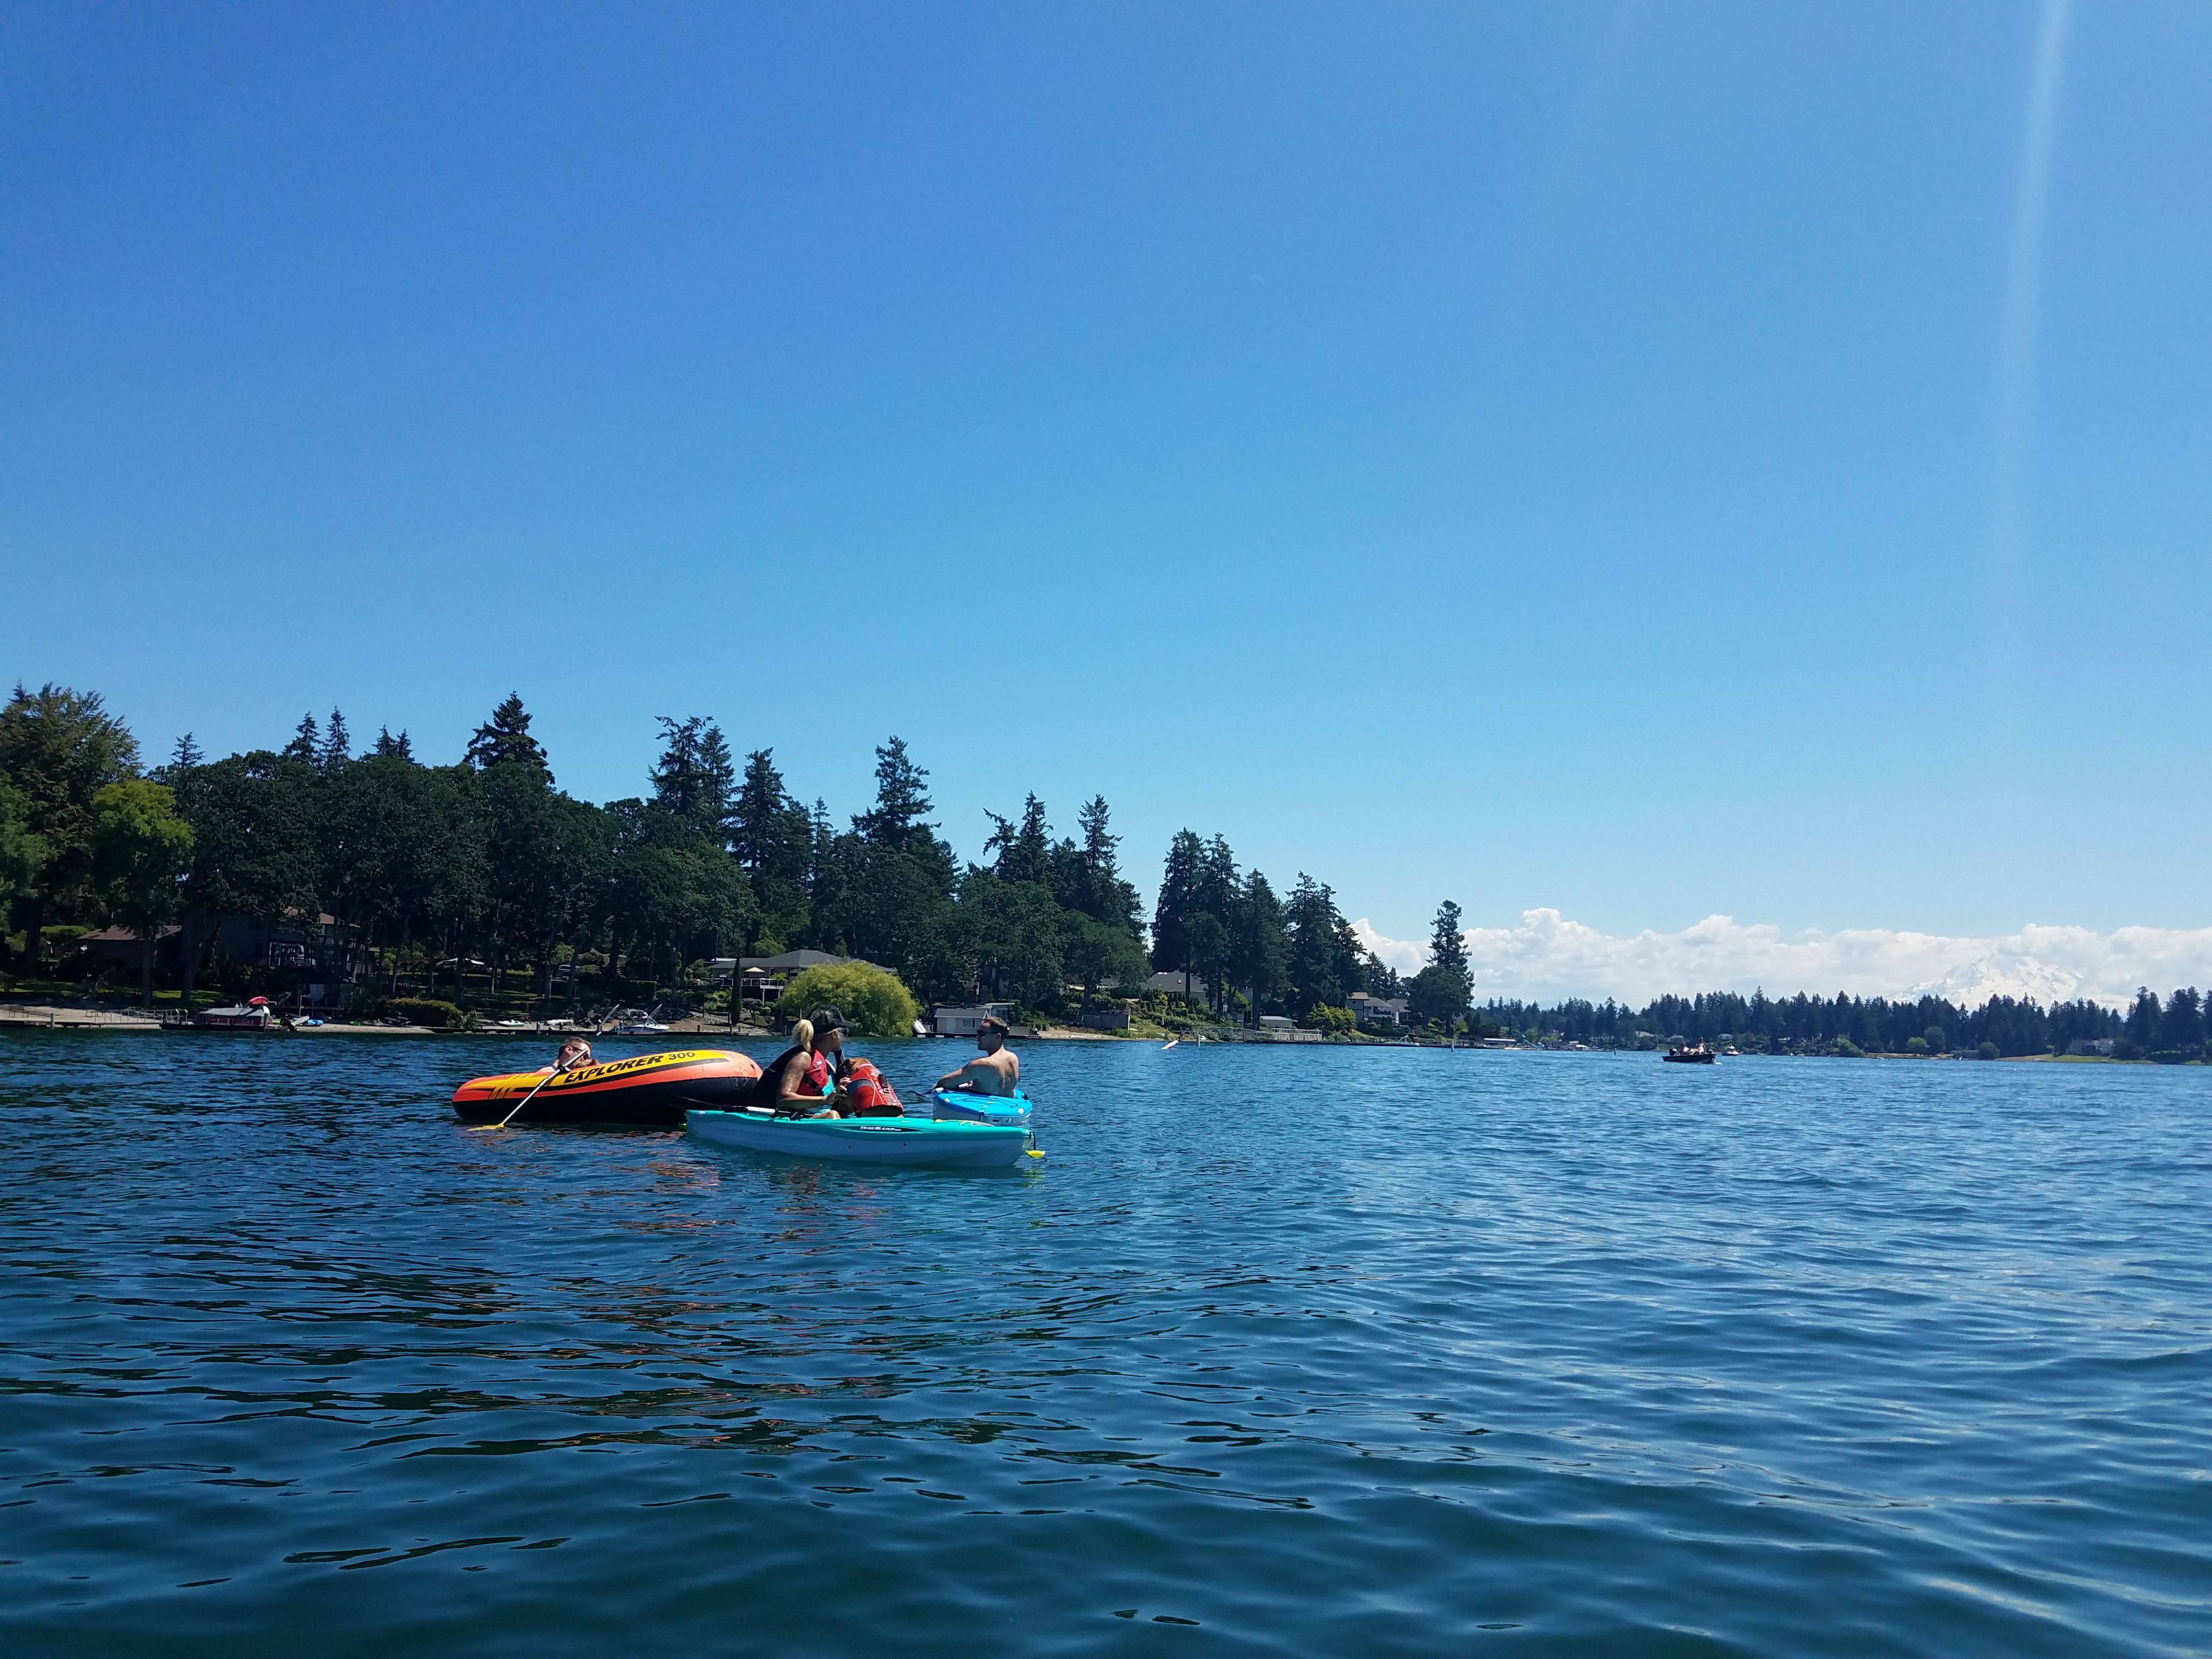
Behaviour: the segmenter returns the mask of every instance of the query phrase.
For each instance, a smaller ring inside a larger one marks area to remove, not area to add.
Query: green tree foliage
[[[1062,956],[1068,973],[1081,987],[1085,1006],[1094,1001],[1101,988],[1111,984],[1126,995],[1133,995],[1140,989],[1150,971],[1149,958],[1141,944],[1124,928],[1079,912],[1064,911]]]
[[[659,718],[665,747],[650,775],[655,803],[689,825],[698,837],[718,845],[726,845],[731,836],[738,786],[730,747],[718,726],[700,715],[681,722],[665,715]]]
[[[303,716],[292,738],[280,752],[284,757],[311,765],[317,765],[321,758],[323,745],[319,726],[311,710]]]
[[[93,871],[94,799],[103,787],[139,774],[139,746],[120,720],[108,713],[100,696],[47,684],[33,693],[19,683],[0,714],[0,775],[8,778],[22,800],[24,821],[41,854],[20,896],[27,900],[27,946],[34,963],[40,954],[40,933],[52,911],[71,913],[86,908]]]
[[[2203,1001],[2195,988],[2176,989],[2165,1004],[2160,1024],[2160,1044],[2165,1049],[2186,1054],[2200,1048],[2204,1039]]]
[[[489,721],[478,727],[468,744],[465,757],[468,764],[481,770],[512,763],[528,765],[550,774],[544,750],[530,734],[531,718],[518,693],[512,693],[495,708]]]
[[[1337,910],[1331,889],[1302,872],[1285,909],[1289,943],[1288,975],[1291,988],[1289,1004],[1294,1014],[1304,1019],[1316,1007],[1343,1005],[1351,992],[1365,988],[1362,950],[1348,923]]]
[[[1051,878],[1051,837],[1043,805],[1033,793],[1027,796],[1018,826],[995,814],[988,814],[994,826],[985,848],[994,874],[1002,881],[1048,885]]]
[[[973,955],[975,990],[992,1000],[1006,1000],[1046,1011],[1058,1007],[1066,979],[1064,914],[1042,883],[1032,880],[1007,880],[992,870],[972,870],[961,884],[960,910],[971,929],[965,941]]]
[[[1186,970],[1206,992],[1216,1012],[1222,1009],[1224,991],[1231,977],[1232,939],[1226,923],[1210,910],[1200,910],[1188,916],[1184,923]]]
[[[769,955],[808,936],[811,915],[808,881],[812,856],[812,834],[808,812],[789,793],[767,749],[750,753],[732,811],[731,848],[752,888],[759,928],[748,945],[757,947],[773,939]]]
[[[344,716],[334,707],[331,711],[320,747],[316,757],[319,769],[327,775],[343,768],[350,758],[350,738]]]
[[[182,882],[189,868],[193,835],[188,824],[176,814],[172,790],[144,778],[128,778],[103,787],[93,798],[93,859],[96,906],[106,918],[130,929],[142,943],[142,999],[152,1003],[155,953],[162,929],[169,926],[182,908]]]
[[[1437,1021],[1448,1028],[1468,1011],[1468,993],[1462,972],[1433,963],[1405,983],[1403,989],[1408,1001],[1409,1011],[1419,1021]]]
[[[1155,969],[1163,972],[1194,972],[1186,935],[1188,921],[1199,910],[1198,890],[1206,845],[1194,831],[1184,828],[1172,837],[1164,861],[1163,876],[1154,914],[1152,960]]]
[[[608,874],[613,957],[618,965],[626,951],[642,952],[649,976],[665,981],[678,977],[684,963],[725,953],[724,948],[750,936],[757,927],[757,908],[742,871],[719,847],[702,836],[692,823],[653,802],[633,799],[613,802],[605,811],[614,827]]]
[[[815,1007],[827,1006],[839,1010],[849,1030],[872,1037],[911,1036],[918,1015],[916,1003],[898,976],[866,963],[849,963],[810,967],[791,980],[775,1006],[777,1017],[787,1023],[808,1015]]]
[[[170,784],[179,811],[195,832],[180,908],[180,942],[184,993],[188,1001],[219,918],[230,914],[272,923],[290,911],[315,915],[318,906],[318,806],[313,764],[296,757],[262,750],[172,773]]]
[[[18,894],[33,888],[45,857],[44,842],[31,830],[29,803],[24,795],[4,774],[0,774],[0,918],[4,918],[8,907]]]
[[[2136,998],[2126,1018],[2125,1038],[2131,1052],[2140,1054],[2159,1048],[2163,1016],[2159,997],[2146,988],[2139,988]]]
[[[1235,924],[1231,933],[1231,967],[1236,984],[1247,992],[1254,1016],[1274,1006],[1290,988],[1289,971],[1290,944],[1283,908],[1264,875],[1255,869],[1249,873],[1233,910]]]

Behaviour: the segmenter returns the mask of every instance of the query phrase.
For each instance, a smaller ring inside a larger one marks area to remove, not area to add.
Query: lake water
[[[1692,1069],[1640,1056],[1036,1043],[1023,1051],[1048,1160],[1019,1173],[869,1172],[702,1147],[676,1133],[459,1130],[445,1102],[460,1077],[524,1063],[525,1049],[491,1042],[21,1035],[0,1039],[0,1649],[12,1655],[1122,1653],[2157,1654],[2212,1649],[2212,1070],[1750,1060]],[[951,1043],[875,1048],[902,1085],[953,1062]]]

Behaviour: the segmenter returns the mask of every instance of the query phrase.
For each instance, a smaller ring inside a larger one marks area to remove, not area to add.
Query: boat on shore
[[[465,1124],[497,1123],[534,1089],[538,1090],[512,1120],[520,1125],[566,1124],[668,1128],[683,1127],[688,1109],[733,1108],[748,1099],[762,1070],[751,1057],[734,1051],[693,1048],[655,1053],[583,1066],[550,1079],[545,1069],[476,1078],[460,1085],[452,1098],[455,1114]]]
[[[714,1144],[799,1158],[894,1166],[969,1169],[1006,1168],[1018,1164],[1032,1148],[1029,1129],[1011,1124],[915,1116],[852,1118],[794,1118],[779,1115],[760,1107],[738,1109],[691,1109],[688,1114],[688,1133]]]
[[[1717,1054],[1703,1042],[1670,1047],[1662,1059],[1668,1063],[1711,1064],[1717,1062]]]

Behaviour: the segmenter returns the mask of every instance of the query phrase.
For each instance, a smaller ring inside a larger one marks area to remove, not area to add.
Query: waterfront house
[[[1347,1000],[1358,1023],[1395,1029],[1402,1025],[1409,1006],[1408,999],[1380,999],[1364,992],[1353,992]]]
[[[939,1006],[933,1010],[933,1023],[934,1032],[940,1036],[975,1036],[985,1018],[995,1018],[1003,1023],[1009,1021],[1013,1006],[1011,1002],[1000,1001],[965,1006]]]

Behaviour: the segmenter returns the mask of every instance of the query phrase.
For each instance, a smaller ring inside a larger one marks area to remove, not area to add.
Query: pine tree
[[[169,763],[169,769],[173,772],[184,771],[204,763],[204,755],[196,742],[192,732],[187,732],[177,739]]]
[[[321,743],[319,729],[312,712],[303,715],[293,738],[281,752],[284,757],[313,764],[319,763]]]
[[[517,693],[511,693],[494,711],[489,722],[477,729],[465,750],[466,763],[480,770],[512,763],[526,764],[548,772],[548,782],[552,781],[544,750],[528,734],[532,719]]]
[[[854,830],[872,844],[909,853],[924,851],[934,826],[926,820],[933,808],[925,786],[929,773],[911,762],[904,740],[895,735],[876,750],[878,796],[872,809],[854,818]]]
[[[656,802],[717,845],[726,844],[735,779],[728,744],[718,727],[699,715],[681,722],[665,715],[658,718],[664,738],[664,750],[651,775]]]
[[[405,760],[413,760],[411,744],[407,732],[404,729],[394,737],[386,727],[380,727],[373,750],[374,756],[381,757],[395,757]]]
[[[350,757],[350,738],[344,718],[337,708],[333,707],[317,757],[319,765],[326,773],[334,771]]]
[[[1162,880],[1154,913],[1152,960],[1156,969],[1164,972],[1182,971],[1186,976],[1186,992],[1194,965],[1190,959],[1187,933],[1188,921],[1194,913],[1200,869],[1205,855],[1205,845],[1195,833],[1186,828],[1175,834],[1165,857]]]
[[[1431,965],[1451,970],[1471,982],[1470,961],[1461,930],[1462,910],[1456,902],[1449,899],[1441,903],[1433,923],[1430,957]]]
[[[1044,806],[1033,793],[1027,796],[1018,826],[995,814],[988,814],[996,827],[986,845],[986,854],[993,858],[994,872],[1003,880],[1044,884],[1049,878],[1050,835]]]

